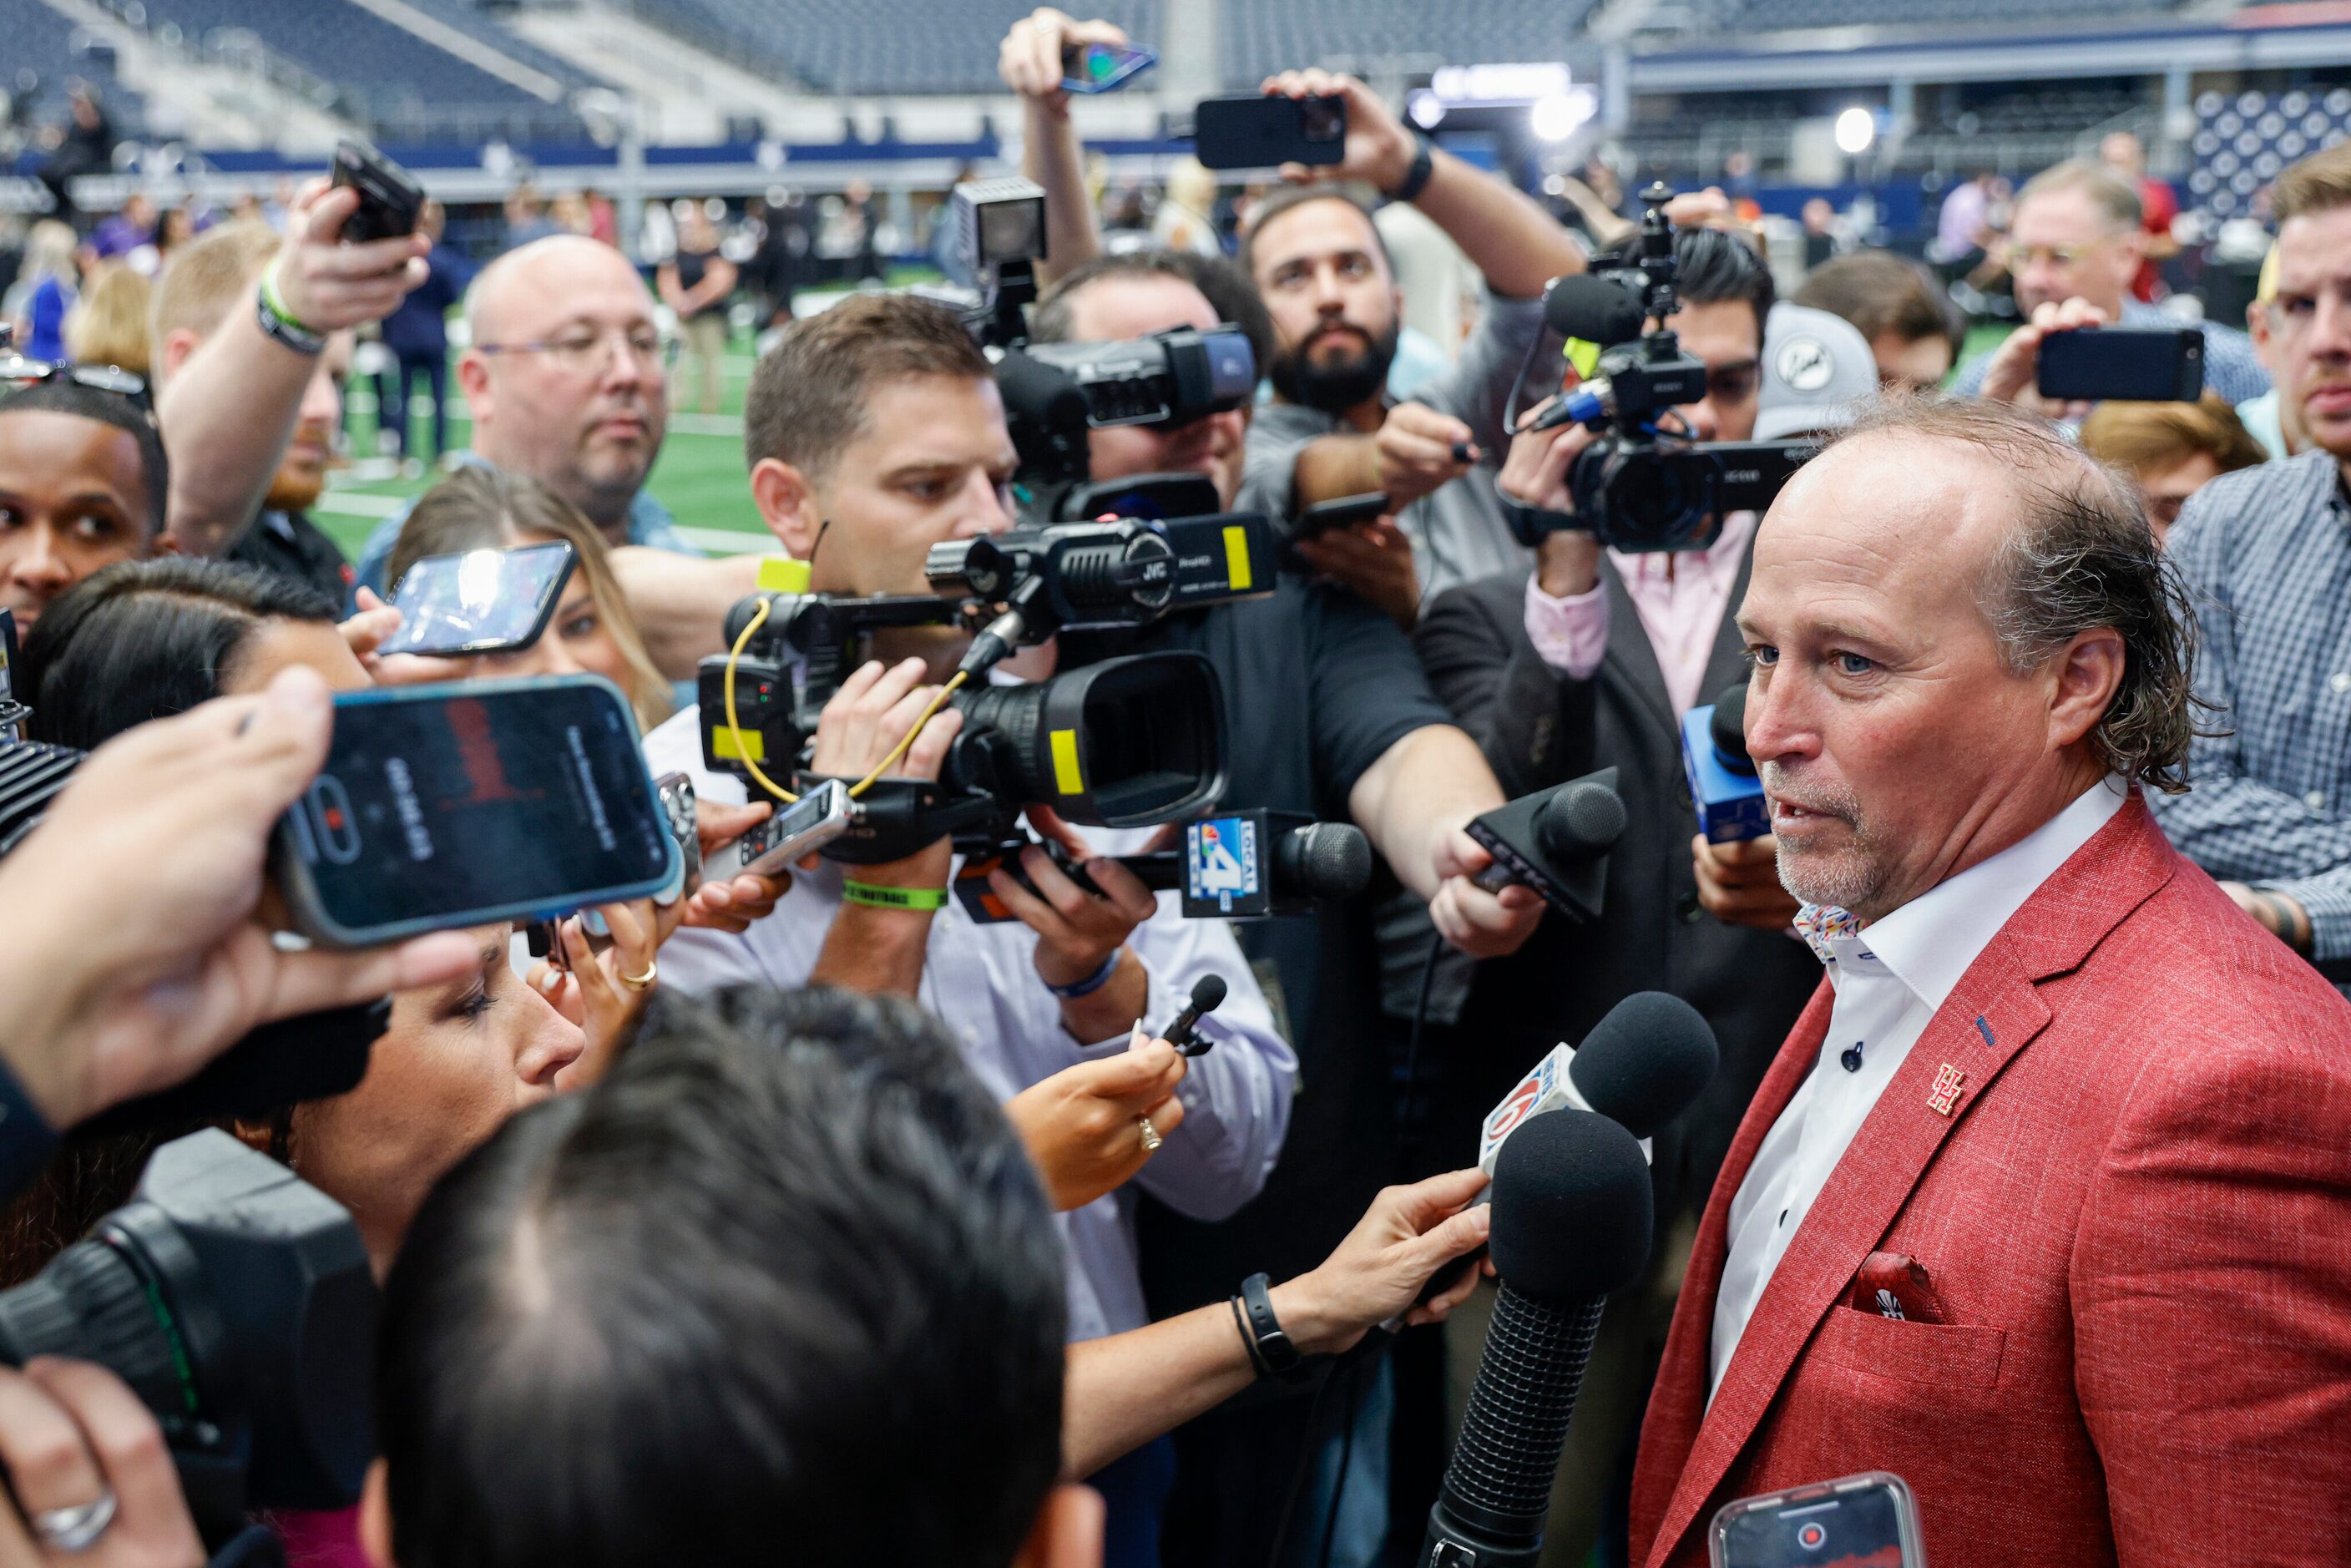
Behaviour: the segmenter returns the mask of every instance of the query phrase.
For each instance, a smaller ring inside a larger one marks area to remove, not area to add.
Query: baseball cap
[[[1774,305],[1767,321],[1755,432],[1758,441],[1839,430],[1853,420],[1859,405],[1878,391],[1876,362],[1868,342],[1853,324],[1829,312],[1783,302]]]

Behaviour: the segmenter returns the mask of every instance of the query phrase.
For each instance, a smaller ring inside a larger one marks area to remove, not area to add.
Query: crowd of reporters
[[[558,234],[508,250],[472,277],[455,372],[473,425],[455,472],[380,525],[350,565],[313,521],[357,327],[400,317],[441,273],[425,233],[347,243],[360,193],[321,183],[294,198],[285,231],[233,220],[176,246],[157,277],[141,375],[32,355],[1,366],[0,608],[14,613],[26,738],[90,753],[0,866],[0,1283],[20,1287],[143,1202],[172,1211],[154,1173],[201,1128],[226,1132],[349,1215],[348,1272],[377,1282],[372,1407],[305,1415],[367,1432],[308,1484],[197,1494],[209,1437],[100,1369],[48,1358],[0,1373],[0,1562],[185,1563],[281,1546],[294,1562],[445,1564],[852,1558],[921,1563],[1372,1563],[1418,1531],[1496,1292],[1453,1263],[1489,1239],[1471,1142],[1528,1067],[1642,990],[1681,997],[1713,1031],[1721,1069],[1651,1138],[1648,1268],[1610,1296],[1549,1517],[1554,1561],[1623,1561],[1635,1448],[1693,1245],[1747,1113],[1823,979],[1770,834],[1703,832],[1688,716],[1740,708],[1756,643],[1740,626],[1764,505],[1685,508],[1671,549],[1623,520],[1624,462],[1777,444],[1792,465],[1871,408],[1955,392],[2049,419],[2126,478],[2125,519],[2163,541],[2201,632],[2191,789],[2147,793],[2157,821],[2252,917],[2330,977],[2351,975],[2351,725],[2338,461],[2351,461],[2351,156],[2322,152],[2279,178],[2280,240],[2251,339],[2204,331],[2202,402],[2077,403],[2039,392],[2036,357],[2056,336],[2141,320],[2142,193],[2104,166],[2062,164],[2022,188],[2005,244],[2023,325],[1976,361],[1935,276],[1884,251],[1828,259],[1790,300],[1719,192],[1659,201],[1596,254],[1536,201],[1416,135],[1361,81],[1304,70],[1264,91],[1346,104],[1344,155],[1255,204],[1234,258],[1103,245],[1061,56],[1117,30],[1040,10],[1004,42],[1047,242],[1018,349],[1237,330],[1271,390],[1183,420],[1096,424],[1065,489],[1189,475],[1216,515],[1269,518],[1285,561],[1268,592],[1021,646],[993,678],[1030,683],[1131,654],[1197,654],[1222,690],[1224,803],[1359,827],[1380,867],[1371,888],[1300,918],[1191,920],[1134,869],[1167,829],[1080,826],[1029,800],[1024,850],[977,868],[944,836],[849,864],[828,857],[566,918],[535,963],[505,922],[350,953],[285,939],[268,841],[325,759],[337,693],[493,676],[602,675],[625,695],[652,773],[690,777],[705,852],[782,809],[757,770],[721,766],[706,661],[726,655],[724,723],[737,739],[735,607],[763,589],[759,557],[705,557],[646,486],[668,427],[673,324],[715,365],[731,266],[664,267],[653,285],[609,244]],[[1026,409],[973,313],[919,295],[862,292],[784,327],[758,360],[743,413],[747,493],[809,595],[930,594],[934,549],[1040,522]],[[820,706],[804,773],[937,783],[968,714],[947,698],[969,632],[907,622],[876,632]],[[1631,336],[1670,329],[1690,370],[1661,457],[1600,417],[1552,423],[1527,366],[1586,335],[1553,280],[1640,267]],[[523,647],[453,660],[390,653],[395,588],[421,559],[555,542],[577,562],[541,632]],[[1624,810],[1589,920],[1503,875],[1473,823],[1604,768]],[[1408,399],[1390,392],[1406,309],[1381,207],[1416,208],[1483,278],[1474,325]],[[389,998],[332,1092],[288,1093],[258,1048],[284,1020],[343,1018]],[[2288,452],[2266,454],[2232,410],[2273,385]],[[1207,977],[1226,987],[1191,1051],[1173,1026]],[[244,1062],[247,1081],[213,1096],[166,1093]],[[1313,507],[1382,497],[1317,532]]]

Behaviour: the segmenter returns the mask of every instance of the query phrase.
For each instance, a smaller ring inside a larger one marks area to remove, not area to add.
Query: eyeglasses
[[[568,373],[583,375],[602,370],[609,343],[617,341],[641,362],[666,369],[675,365],[680,347],[678,340],[649,325],[622,329],[571,329],[551,340],[507,344],[477,344],[477,349],[485,354],[545,354]]]
[[[114,366],[74,365],[39,360],[14,354],[0,354],[0,382],[26,387],[58,380],[128,398],[152,415],[153,407],[151,391],[146,378]]]
[[[2010,254],[2011,267],[2032,265],[2075,266],[2109,244],[2111,240],[2099,240],[2081,245],[2057,245],[2011,247]]]

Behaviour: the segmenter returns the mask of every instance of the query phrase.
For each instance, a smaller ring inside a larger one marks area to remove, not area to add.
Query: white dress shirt
[[[1155,916],[1134,929],[1127,944],[1149,978],[1145,1028],[1162,1030],[1186,1002],[1194,981],[1212,970],[1228,981],[1228,998],[1198,1026],[1217,1045],[1192,1061],[1176,1094],[1186,1114],[1129,1187],[1056,1218],[1068,1262],[1069,1337],[1074,1343],[1147,1324],[1132,1229],[1134,1184],[1189,1218],[1213,1221],[1227,1217],[1259,1194],[1280,1153],[1294,1094],[1298,1063],[1226,921],[1182,919],[1176,893],[1167,892]],[[952,898],[932,921],[917,1000],[955,1036],[966,1061],[1000,1102],[1073,1064],[1129,1048],[1127,1034],[1082,1045],[1063,1029],[1061,1006],[1034,970],[1035,933],[1022,923],[978,924]],[[741,935],[682,928],[661,949],[663,980],[692,994],[746,980],[788,988],[806,984],[841,902],[842,866],[824,861],[814,873],[795,871],[793,886],[775,912]],[[646,737],[645,752],[654,774],[681,770],[692,776],[697,797],[735,803],[746,800],[744,780],[704,768],[697,711],[689,706]],[[1139,851],[1150,831],[1080,830],[1098,851],[1115,854]]]
[[[1829,938],[1834,956],[1826,967],[1834,996],[1828,1031],[1813,1068],[1769,1131],[1734,1198],[1729,1218],[1729,1250],[1718,1295],[1711,1342],[1711,1386],[1718,1388],[1761,1295],[1810,1209],[1890,1080],[1953,988],[2018,909],[2118,811],[2128,797],[2119,783],[2111,779],[2091,789],[2021,841],[1954,876],[1855,935]],[[1846,1071],[1843,1055],[1857,1044],[1862,1051],[1859,1071]]]

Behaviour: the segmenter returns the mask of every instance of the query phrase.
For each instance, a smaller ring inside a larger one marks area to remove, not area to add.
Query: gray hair
[[[2117,471],[2084,455],[2055,425],[2001,403],[1930,396],[1875,399],[1830,446],[1869,436],[1901,436],[1963,444],[1985,455],[2007,476],[2021,502],[2021,517],[1998,543],[1979,590],[2008,669],[2019,675],[2038,668],[2081,632],[2109,627],[2122,638],[2126,661],[2121,682],[2089,740],[2105,768],[2147,788],[2176,795],[2188,789],[2187,758],[2199,701],[2190,691],[2197,627],[2187,589],[2152,535],[2137,487]]]
[[[2068,190],[2082,190],[2104,214],[2117,231],[2137,231],[2145,221],[2143,201],[2132,183],[2108,165],[2090,159],[2076,159],[2057,163],[2035,175],[2018,193],[2015,204],[2019,209],[2032,197]]]

